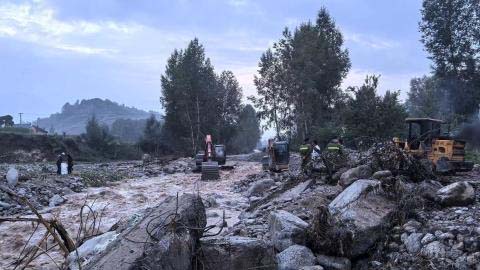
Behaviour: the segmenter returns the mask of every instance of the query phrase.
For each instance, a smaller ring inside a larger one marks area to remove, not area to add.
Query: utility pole
[[[20,124],[22,124],[22,115],[25,113],[19,113]]]

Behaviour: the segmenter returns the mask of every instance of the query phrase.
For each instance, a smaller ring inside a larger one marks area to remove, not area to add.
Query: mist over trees
[[[432,68],[433,74],[429,77],[412,79],[411,90],[408,101],[409,112],[415,116],[438,116],[451,122],[455,125],[469,119],[477,113],[480,96],[480,6],[479,0],[424,0],[422,8],[422,20],[419,25],[422,33],[422,41],[433,63]],[[421,105],[427,105],[423,109]]]
[[[143,134],[140,139],[138,143],[143,152],[155,155],[159,154],[163,151],[165,151],[165,147],[162,146],[162,126],[160,122],[156,119],[153,114],[146,122],[142,130]]]
[[[143,134],[147,120],[145,119],[140,119],[136,120],[132,119],[119,119],[114,122],[113,121],[110,131],[113,136],[120,139],[122,142],[129,143],[136,143],[139,141]]]
[[[243,107],[241,103],[242,91],[238,82],[232,72],[225,71],[217,75],[212,64],[205,54],[204,48],[197,39],[193,39],[184,50],[175,50],[168,60],[165,72],[161,77],[162,91],[161,102],[165,110],[165,122],[162,129],[162,139],[169,151],[180,152],[190,155],[203,148],[203,142],[206,135],[211,134],[216,144],[226,144],[227,149],[242,149],[233,144],[233,139],[238,131],[239,118]]]
[[[254,149],[259,141],[261,136],[261,132],[259,128],[260,124],[258,119],[254,108],[250,105],[246,105],[240,113],[238,123],[237,131],[235,135],[232,139],[231,146],[234,148],[233,151],[239,153],[247,153]]]

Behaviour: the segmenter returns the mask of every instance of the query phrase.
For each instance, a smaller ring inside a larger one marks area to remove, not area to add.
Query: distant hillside
[[[47,118],[38,118],[38,125],[48,131],[52,130],[56,133],[60,134],[64,132],[68,134],[77,135],[85,132],[85,126],[88,120],[93,114],[98,119],[100,123],[105,124],[111,127],[116,120],[123,119],[139,120],[148,118],[153,112],[148,112],[116,103],[107,99],[105,100],[94,98],[96,99],[83,100],[74,104],[66,103],[62,108],[61,112],[53,114]],[[160,115],[158,113],[154,113],[159,119]]]

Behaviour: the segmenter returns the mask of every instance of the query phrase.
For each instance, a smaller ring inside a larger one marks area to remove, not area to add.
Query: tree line
[[[389,91],[382,98],[377,92],[379,81],[379,76],[371,75],[366,77],[364,85],[341,90],[341,83],[346,76],[351,66],[348,50],[344,46],[343,35],[325,8],[321,8],[314,23],[310,22],[304,23],[292,30],[286,28],[283,32],[282,38],[278,41],[261,56],[258,73],[254,80],[257,90],[257,97],[249,97],[258,111],[258,117],[265,121],[264,128],[274,128],[278,137],[286,137],[296,145],[308,137],[313,137],[325,143],[334,138],[340,136],[347,140],[362,137],[376,137],[387,138],[402,132],[403,121],[407,114],[405,106],[399,101],[399,91]]]
[[[457,126],[464,122],[472,119],[478,112],[480,100],[480,1],[476,0],[424,0],[421,11],[422,17],[419,27],[422,34],[422,42],[432,61],[432,74],[411,80],[411,88],[408,96],[407,105],[410,114],[414,116],[442,118]]]
[[[422,19],[419,25],[423,43],[432,61],[432,74],[419,78],[413,78],[406,102],[400,100],[400,90],[391,90],[381,95],[377,92],[382,77],[374,74],[366,76],[363,85],[342,89],[341,84],[351,67],[348,49],[344,47],[343,35],[326,9],[321,7],[314,22],[303,23],[293,29],[285,28],[280,39],[264,52],[259,60],[258,73],[253,80],[258,94],[247,98],[254,106],[242,104],[242,90],[232,71],[216,72],[198,39],[192,40],[184,50],[174,50],[167,62],[165,71],[161,78],[162,93],[161,100],[165,113],[162,123],[153,117],[147,121],[138,145],[146,152],[158,153],[175,152],[191,155],[202,149],[205,135],[212,134],[215,143],[227,145],[228,152],[249,152],[255,147],[261,135],[260,124],[264,130],[272,128],[278,137],[285,137],[296,145],[309,136],[325,143],[338,136],[351,143],[370,138],[390,139],[394,136],[405,135],[404,119],[409,116],[441,118],[457,124],[467,120],[477,113],[480,96],[480,9],[479,0],[423,0]]]
[[[480,2],[476,0],[423,0],[422,19],[419,23],[419,29],[422,34],[422,42],[432,61],[432,74],[421,78],[413,78],[406,102],[401,102],[398,90],[388,91],[383,95],[379,95],[377,89],[382,77],[374,74],[366,76],[364,85],[341,90],[341,84],[351,66],[348,49],[344,48],[343,35],[325,8],[321,8],[314,23],[306,22],[293,29],[285,29],[281,38],[260,57],[258,73],[254,80],[257,90],[257,96],[249,98],[257,108],[259,118],[264,121],[263,128],[274,128],[277,136],[286,137],[296,145],[308,137],[314,137],[325,143],[331,139],[340,136],[351,143],[368,138],[382,138],[386,139],[405,134],[404,117],[430,117],[444,119],[458,126],[477,115],[480,99]]]
[[[204,148],[204,137],[208,134],[212,135],[215,144],[225,144],[229,153],[249,152],[256,146],[261,134],[255,112],[252,106],[242,104],[242,90],[232,71],[224,71],[219,74],[215,73],[214,68],[209,58],[205,54],[205,48],[194,38],[184,50],[175,50],[168,60],[165,72],[161,77],[162,93],[161,102],[165,111],[164,124],[162,130],[162,142],[165,148],[171,151],[193,154]],[[244,139],[245,135],[250,139]]]
[[[112,126],[111,131],[131,141],[137,138],[137,144],[143,152],[150,153],[155,155],[177,153],[188,155],[193,155],[204,147],[204,141],[207,134],[212,135],[215,144],[225,144],[228,153],[247,153],[252,151],[256,146],[261,136],[260,123],[254,108],[250,105],[242,104],[242,90],[232,71],[223,71],[217,75],[209,58],[205,54],[205,48],[194,38],[184,50],[175,50],[168,59],[165,72],[161,77],[162,92],[161,101],[165,114],[161,121],[152,116],[143,123],[136,121],[116,121]],[[85,137],[92,147],[106,151],[112,144],[114,138],[108,127],[100,125],[94,117],[87,124]],[[140,136],[135,132],[142,123],[143,125],[143,132]]]

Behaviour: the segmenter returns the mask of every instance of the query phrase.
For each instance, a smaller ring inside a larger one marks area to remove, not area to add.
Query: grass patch
[[[128,176],[126,173],[118,172],[113,172],[105,170],[101,170],[97,171],[93,171],[83,172],[80,175],[81,178],[83,183],[88,186],[93,187],[99,187],[104,186],[109,182],[116,182],[128,178]]]

